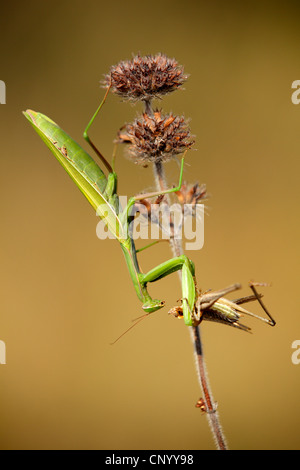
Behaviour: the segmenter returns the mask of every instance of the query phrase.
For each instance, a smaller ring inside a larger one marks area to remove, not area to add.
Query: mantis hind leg
[[[84,131],[83,136],[87,143],[89,144],[105,166],[109,173],[107,177],[107,185],[105,189],[104,194],[109,200],[116,194],[117,190],[117,176],[113,169],[113,168],[110,164],[91,140],[88,134],[88,132],[96,117],[100,111],[105,102],[109,92],[110,86],[107,89],[103,99],[88,124]],[[114,206],[117,212],[119,212],[118,201],[111,200],[112,205]],[[114,148],[113,157],[113,161],[112,165],[114,165],[115,156],[116,152],[116,148]]]
[[[83,136],[86,141],[92,148],[110,173],[113,173],[113,169],[109,162],[108,162],[91,140],[88,134],[88,132],[91,126],[95,119],[105,102],[109,91],[110,90],[110,86],[109,86],[102,101],[101,102],[96,111],[92,117],[84,131]]]

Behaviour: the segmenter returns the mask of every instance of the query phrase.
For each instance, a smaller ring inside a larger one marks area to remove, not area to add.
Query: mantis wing
[[[28,109],[24,114],[35,130],[51,151],[87,199],[98,214],[105,222],[112,234],[118,239],[123,238],[122,227],[114,207],[108,201],[108,197],[103,194],[107,185],[107,180],[104,174],[100,168],[88,154],[67,134],[53,121],[45,115]]]

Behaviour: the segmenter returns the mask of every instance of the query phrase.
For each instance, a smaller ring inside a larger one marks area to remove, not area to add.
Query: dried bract
[[[104,77],[104,87],[108,88],[110,85],[112,91],[124,99],[135,100],[145,100],[149,101],[153,98],[158,98],[177,89],[183,84],[187,77],[184,73],[183,67],[179,65],[175,59],[171,59],[161,53],[154,56],[151,55],[142,57],[138,55],[131,60],[127,61],[122,61],[116,65],[111,67],[110,73]]]
[[[208,196],[207,197],[206,185],[204,184],[200,185],[197,183],[193,185],[184,183],[181,187],[180,190],[176,192],[177,197],[179,202],[182,206],[188,205],[192,206],[192,210],[194,210],[196,205],[202,201],[206,200]]]
[[[157,216],[157,212],[159,208],[160,205],[165,204],[166,204],[165,197],[164,195],[159,195],[153,202],[153,199],[147,198],[142,199],[135,203],[135,205],[138,209],[141,214],[142,215],[149,220],[154,219],[156,220]]]
[[[171,114],[164,116],[157,110],[151,115],[145,113],[139,118],[132,123],[125,126],[125,130],[119,133],[119,143],[130,143],[128,151],[129,155],[136,163],[144,165],[148,162],[164,162],[168,161],[177,155],[181,154],[186,150],[191,148],[194,143],[188,126],[183,117],[175,116]]]

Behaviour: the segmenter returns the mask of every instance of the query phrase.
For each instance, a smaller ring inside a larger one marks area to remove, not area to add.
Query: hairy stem
[[[210,388],[203,352],[201,340],[200,335],[200,327],[189,327],[191,334],[194,343],[196,364],[196,368],[198,373],[198,377],[205,403],[206,411],[206,415],[218,450],[227,450],[227,446],[225,437],[220,423],[219,416],[217,411],[216,406],[213,400],[212,395]]]
[[[194,352],[196,361],[196,368],[199,382],[204,398],[206,409],[206,414],[216,445],[219,450],[227,450],[227,446],[226,442],[219,419],[210,388],[206,368],[200,334],[199,326],[195,327],[189,327],[190,335],[194,345]],[[174,256],[179,256],[183,254],[182,240],[174,236],[174,223],[171,213],[170,215],[170,238],[169,242]],[[157,190],[162,191],[167,189],[165,174],[162,162],[156,162],[154,165],[154,173],[156,182]],[[169,195],[165,195],[167,201],[170,206],[170,199]],[[179,277],[181,281],[181,271],[178,271]],[[149,113],[149,104],[148,102],[147,109]]]

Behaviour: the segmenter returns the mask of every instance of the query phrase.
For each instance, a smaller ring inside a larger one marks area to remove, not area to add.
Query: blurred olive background
[[[184,177],[187,181],[205,183],[211,196],[207,204],[204,249],[187,253],[195,261],[199,286],[203,289],[219,289],[237,281],[243,283],[243,295],[248,295],[248,280],[271,282],[273,287],[264,290],[264,301],[278,322],[274,329],[254,319],[244,321],[254,330],[252,336],[214,323],[203,324],[201,331],[211,385],[230,449],[299,449],[299,408],[300,365],[292,365],[292,341],[300,339],[299,292],[299,204],[300,106],[293,105],[291,83],[300,78],[299,45],[299,5],[295,2],[150,1],[146,2],[53,1],[49,3],[34,1],[1,4],[0,33],[1,60],[0,77],[7,86],[7,104],[0,106],[1,164],[1,294],[0,339],[6,342],[8,364],[0,366],[0,448],[5,449],[209,449],[215,448],[206,419],[194,405],[201,395],[194,367],[193,347],[185,324],[168,316],[166,308],[152,315],[114,345],[110,345],[142,312],[118,244],[112,240],[100,240],[95,236],[98,221],[92,209],[20,112],[30,107],[51,117],[85,147],[81,133],[104,95],[99,83],[110,66],[135,54],[163,53],[176,58],[190,76],[183,90],[175,92],[156,105],[190,118],[197,150],[189,153]],[[116,131],[142,109],[110,96],[91,134],[103,153],[110,159]],[[152,169],[135,166],[123,156],[120,149],[117,160],[120,194],[128,195],[153,188]],[[168,307],[175,305],[181,290],[176,274],[149,288],[152,296],[165,299]],[[171,256],[166,244],[139,255],[144,271]],[[170,183],[178,181],[178,163],[172,161],[166,168]],[[258,305],[250,304],[254,313],[261,313]]]

